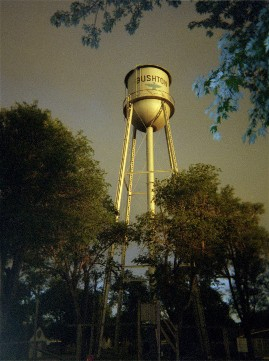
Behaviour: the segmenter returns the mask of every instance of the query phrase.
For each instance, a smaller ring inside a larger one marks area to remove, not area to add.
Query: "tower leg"
[[[122,305],[123,297],[123,286],[125,270],[126,251],[127,249],[128,239],[125,239],[121,247],[121,268],[120,283],[120,287],[118,296],[117,309],[116,321],[114,341],[114,346],[116,351],[118,351],[119,340],[120,334],[120,322]],[[133,127],[133,133],[131,150],[131,154],[129,172],[129,181],[127,191],[127,204],[126,208],[125,221],[127,225],[130,223],[130,214],[132,195],[133,176],[134,168],[135,155],[136,143],[136,133],[137,131],[135,127]]]
[[[134,126],[133,129],[133,135],[132,140],[131,155],[129,173],[129,182],[127,191],[127,205],[126,209],[125,220],[126,224],[129,224],[130,222],[130,212],[131,208],[132,192],[133,183],[134,167],[135,158],[136,144],[136,136],[137,130]]]
[[[130,137],[130,132],[132,120],[133,112],[133,104],[129,102],[129,107],[128,116],[126,124],[124,140],[123,144],[121,161],[119,175],[117,188],[115,200],[115,206],[117,211],[119,212],[121,200],[123,186],[125,169],[128,150],[129,141]]]
[[[169,157],[170,165],[173,173],[174,172],[178,172],[178,166],[174,146],[171,129],[170,125],[170,121],[166,113],[165,106],[163,103],[162,105],[165,118],[165,129],[166,139]]]
[[[119,218],[119,212],[121,200],[123,186],[127,155],[130,136],[130,132],[132,120],[133,112],[133,104],[129,103],[128,115],[125,130],[124,140],[123,144],[121,161],[118,182],[115,202],[115,206],[118,213],[117,216],[117,221]],[[111,268],[109,265],[108,267],[105,278],[103,296],[103,301],[101,315],[101,320],[99,337],[97,357],[99,358],[100,356],[105,325],[105,321],[107,305],[108,295],[110,290],[111,272]],[[113,258],[115,250],[114,243],[110,248],[108,255],[108,263]]]

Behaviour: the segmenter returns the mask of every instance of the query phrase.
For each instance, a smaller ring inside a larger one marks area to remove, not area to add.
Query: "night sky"
[[[211,98],[197,99],[191,88],[196,76],[205,74],[218,64],[217,36],[210,39],[205,36],[205,31],[200,29],[190,31],[186,25],[196,17],[193,3],[185,1],[177,10],[166,6],[145,16],[137,33],[131,37],[124,31],[124,22],[120,23],[111,34],[104,35],[98,50],[83,47],[80,38],[83,31],[79,28],[63,28],[57,29],[50,24],[50,18],[57,9],[68,9],[69,1],[19,1],[1,1],[1,107],[8,107],[17,102],[38,100],[39,107],[51,110],[53,117],[58,118],[68,127],[75,131],[82,130],[91,141],[95,152],[95,157],[107,174],[106,179],[111,184],[110,193],[114,200],[115,196],[125,124],[122,109],[125,93],[124,78],[129,71],[139,64],[155,64],[164,67],[171,73],[172,81],[170,92],[175,101],[175,113],[171,120],[171,126],[179,168],[187,169],[191,164],[200,163],[213,164],[220,168],[222,185],[231,184],[235,189],[235,194],[245,201],[265,203],[267,212],[261,222],[269,229],[268,211],[269,207],[269,139],[259,139],[255,145],[243,144],[241,138],[247,125],[247,116],[248,102],[246,96],[242,103],[240,112],[233,115],[221,128],[222,140],[218,142],[214,141],[209,131],[210,121],[204,113],[205,108],[210,104]],[[165,154],[166,150],[163,133],[160,131],[155,134],[155,167],[159,169],[167,169]],[[144,134],[140,134],[141,148]],[[141,158],[145,161],[143,150]]]

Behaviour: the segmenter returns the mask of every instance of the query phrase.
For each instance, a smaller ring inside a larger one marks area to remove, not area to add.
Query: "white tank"
[[[134,107],[132,123],[139,131],[146,132],[147,127],[152,126],[154,131],[156,131],[164,127],[166,119],[171,117],[174,112],[174,101],[169,93],[169,89],[171,82],[171,76],[167,70],[159,66],[153,65],[139,65],[128,73],[125,78],[125,87],[126,85],[128,96],[125,98],[123,110],[126,118],[128,105],[131,101]]]

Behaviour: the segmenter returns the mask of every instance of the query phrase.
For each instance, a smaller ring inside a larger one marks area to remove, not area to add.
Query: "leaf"
[[[266,52],[268,52],[269,50],[269,32],[264,42]]]
[[[249,144],[254,144],[256,140],[257,137],[256,132],[252,132],[250,136],[249,137]]]
[[[222,139],[221,134],[217,131],[215,131],[213,135],[213,139],[217,141],[220,141]]]

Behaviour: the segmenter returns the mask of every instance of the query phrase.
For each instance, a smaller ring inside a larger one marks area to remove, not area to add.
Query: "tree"
[[[269,124],[269,98],[268,63],[269,39],[269,5],[267,1],[240,1],[236,0],[222,1],[199,1],[195,3],[197,13],[203,16],[203,20],[190,22],[189,28],[202,27],[209,29],[206,34],[212,37],[212,29],[220,29],[224,31],[218,45],[221,52],[219,66],[214,70],[210,71],[207,76],[198,78],[192,88],[199,97],[205,94],[212,93],[215,98],[211,105],[206,111],[213,120],[210,129],[215,139],[220,139],[218,128],[222,121],[228,118],[230,113],[238,110],[239,101],[242,96],[241,90],[248,91],[252,107],[249,112],[249,125],[243,137],[244,142],[247,138],[250,143],[254,143],[257,136],[264,136],[267,132],[267,128]],[[102,32],[111,32],[116,24],[124,18],[128,19],[125,27],[129,34],[135,33],[145,13],[165,4],[176,8],[181,4],[180,0],[171,1],[167,0],[113,1],[97,0],[82,0],[73,2],[70,6],[70,11],[57,11],[51,18],[51,23],[57,27],[64,25],[68,27],[77,25],[86,18],[89,22],[82,25],[84,33],[82,40],[83,45],[98,49]]]
[[[259,226],[259,217],[264,212],[262,204],[246,202],[243,202],[235,196],[232,187],[224,187],[220,193],[220,202],[219,206],[220,214],[220,218],[218,223],[219,239],[218,243],[212,248],[212,253],[217,262],[220,267],[220,271],[219,275],[228,281],[232,305],[238,316],[248,342],[249,356],[254,358],[254,353],[251,340],[251,330],[254,326],[255,317],[255,313],[261,309],[268,299],[268,288],[264,287],[267,282],[267,277],[266,270],[268,267],[268,262],[264,256],[266,255],[269,237],[265,229]]]
[[[74,136],[59,120],[52,118],[49,111],[39,109],[36,103],[30,104],[17,104],[9,109],[2,109],[0,115],[0,186],[1,252],[0,257],[2,266],[0,276],[2,286],[1,299],[2,332],[6,329],[12,308],[16,301],[16,293],[23,266],[34,265],[42,266],[43,262],[51,256],[49,251],[61,246],[67,233],[75,246],[77,241],[87,243],[107,226],[112,218],[113,210],[107,194],[107,185],[104,180],[104,174],[93,157],[93,150],[88,141],[81,132]]]
[[[61,241],[55,245],[52,245],[50,249],[50,255],[47,259],[45,267],[64,282],[73,302],[76,328],[76,360],[80,360],[86,357],[86,344],[83,340],[83,325],[87,324],[90,313],[92,318],[97,311],[97,306],[94,311],[89,309],[93,295],[92,288],[96,288],[98,279],[95,278],[96,271],[104,273],[106,265],[106,258],[107,252],[111,245],[122,242],[122,223],[114,223],[115,219],[114,211],[107,214],[107,218],[99,211],[95,217],[90,220],[91,224],[90,233],[85,234],[88,230],[83,223],[82,228],[79,225],[74,233],[74,229],[61,231]],[[84,207],[91,207],[90,203]],[[92,338],[98,336],[92,334]]]
[[[250,334],[255,312],[269,294],[264,287],[266,280],[266,244],[268,244],[269,235],[259,224],[259,218],[263,211],[263,206],[258,203],[243,202],[234,195],[233,189],[229,186],[220,188],[219,175],[219,170],[212,166],[199,164],[190,167],[188,171],[182,171],[163,181],[156,183],[156,203],[161,209],[152,220],[148,217],[142,218],[138,225],[138,232],[142,241],[148,248],[155,249],[155,256],[151,261],[156,267],[157,271],[154,277],[159,277],[159,293],[171,315],[175,313],[180,326],[180,313],[183,318],[182,310],[187,307],[191,299],[197,295],[195,286],[203,283],[203,288],[209,287],[218,280],[225,279],[228,283],[233,307],[241,321],[245,336],[248,340],[249,356],[253,359],[253,351]],[[169,300],[169,289],[177,290],[176,300]]]
[[[154,218],[146,217],[140,218],[138,225],[138,232],[142,241],[148,248],[153,250],[153,255],[152,263],[156,270],[154,274],[157,294],[162,301],[168,313],[171,320],[182,334],[183,321],[187,313],[195,314],[196,324],[203,327],[198,327],[200,338],[201,352],[205,358],[210,357],[210,349],[204,321],[203,307],[200,307],[201,299],[199,295],[199,283],[203,282],[204,288],[209,288],[212,282],[216,277],[212,267],[208,267],[208,260],[204,253],[205,242],[215,242],[217,234],[215,229],[216,217],[215,206],[217,197],[218,179],[218,170],[212,166],[199,165],[190,167],[189,171],[183,171],[162,182],[156,183],[156,205],[160,207],[160,213],[156,214]]]

